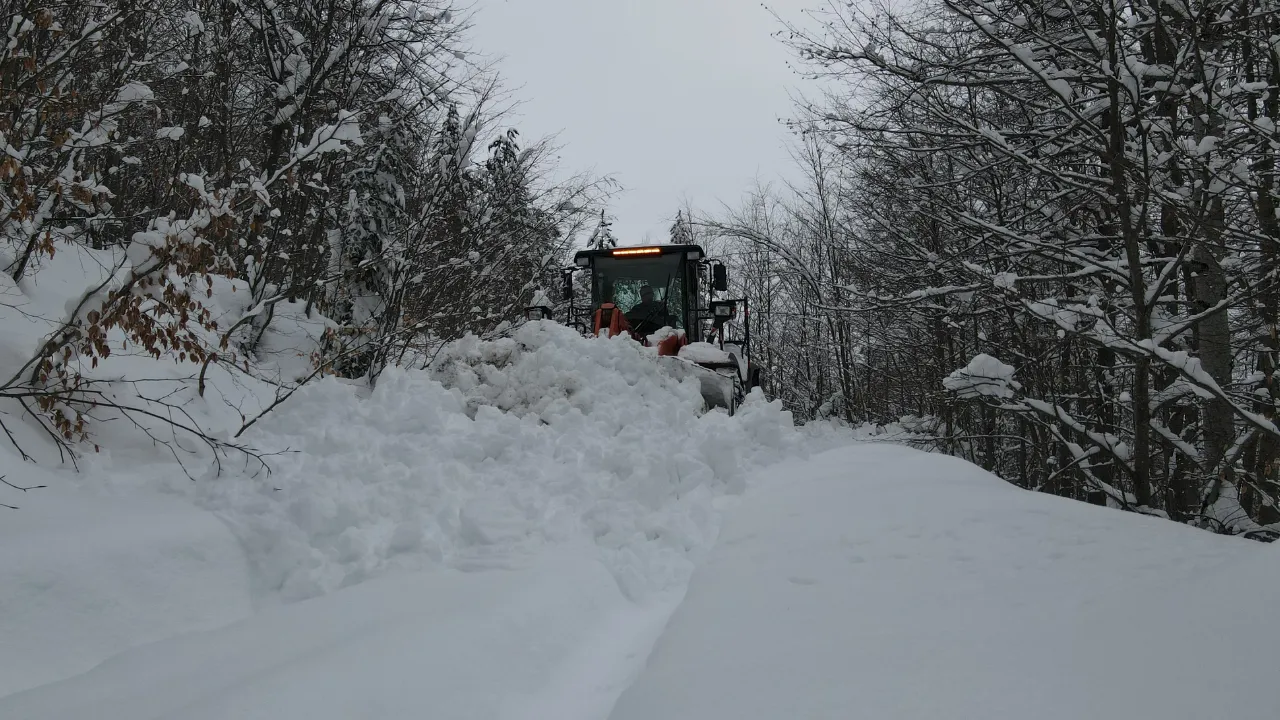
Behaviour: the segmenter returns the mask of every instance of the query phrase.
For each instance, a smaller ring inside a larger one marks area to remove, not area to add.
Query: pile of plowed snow
[[[590,416],[590,422],[628,424],[634,421],[645,422],[655,410],[667,417],[692,417],[703,406],[699,388],[694,379],[678,380],[654,362],[655,352],[623,336],[612,338],[588,338],[567,327],[546,320],[520,326],[511,337],[487,342],[471,336],[447,346],[431,365],[431,376],[447,386],[463,391],[469,414],[485,404],[520,416],[535,415],[548,423],[577,422]]]
[[[461,340],[446,347],[427,370],[388,369],[371,390],[366,383],[327,378],[304,387],[235,439],[261,451],[272,472],[234,452],[222,457],[219,474],[204,443],[161,422],[166,414],[228,440],[311,370],[311,355],[329,322],[300,303],[282,302],[252,356],[207,367],[205,392],[198,391],[199,365],[127,350],[119,328],[111,332],[112,356],[81,368],[108,397],[136,408],[131,420],[97,412],[88,429],[101,452],[85,452],[76,473],[14,400],[0,402],[12,438],[0,437],[0,504],[16,506],[0,535],[16,551],[0,558],[0,608],[0,634],[9,652],[0,652],[0,695],[68,677],[142,643],[234,622],[270,603],[311,598],[401,569],[444,575],[487,568],[519,568],[521,578],[556,558],[588,558],[631,599],[659,605],[681,591],[697,556],[718,533],[716,499],[740,491],[754,468],[851,439],[852,433],[827,427],[796,428],[780,406],[752,396],[734,417],[704,410],[697,383],[665,372],[653,352],[629,340],[586,338],[555,323],[531,323],[500,341]],[[108,280],[126,258],[67,246],[18,283],[0,281],[0,370],[12,375],[63,321],[77,298]],[[204,338],[211,344],[254,308],[245,283],[218,278],[205,301],[220,329]],[[25,461],[15,443],[40,463]],[[610,599],[595,595],[602,613]]]
[[[750,470],[830,443],[832,437],[800,432],[780,405],[755,394],[731,417],[719,410],[705,413],[696,380],[677,380],[659,367],[651,351],[627,339],[588,338],[553,322],[522,325],[511,337],[489,342],[470,338],[448,345],[427,372],[388,368],[371,392],[331,378],[305,388],[255,427],[249,439],[257,448],[291,451],[270,459],[270,476],[226,477],[183,486],[205,507],[221,515],[246,546],[259,598],[303,599],[353,584],[392,568],[414,568],[436,564],[465,569],[520,566],[545,543],[594,543],[624,592],[632,599],[684,584],[692,567],[691,556],[711,543],[716,532],[715,497],[740,491]]]

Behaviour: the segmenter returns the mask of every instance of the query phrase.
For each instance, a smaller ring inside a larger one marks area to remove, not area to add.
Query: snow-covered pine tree
[[[611,221],[606,218],[605,210],[601,209],[598,222],[588,241],[588,247],[595,249],[602,249],[610,247],[616,247],[618,243],[611,230]]]
[[[685,216],[683,209],[677,211],[677,215],[672,224],[669,231],[669,242],[673,244],[694,244],[694,237],[690,219]]]

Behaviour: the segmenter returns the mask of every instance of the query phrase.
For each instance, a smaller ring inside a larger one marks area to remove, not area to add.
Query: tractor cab
[[[598,331],[593,311],[612,304],[626,319],[625,326],[638,341],[644,342],[645,338],[663,328],[671,328],[697,341],[699,271],[702,249],[695,246],[669,245],[651,247],[580,251],[575,258],[575,266],[589,270],[591,295],[589,304],[591,331]]]
[[[573,266],[563,271],[562,301],[567,304],[566,320],[585,334],[612,336],[625,333],[641,344],[657,348],[658,355],[674,362],[676,356],[688,356],[689,362],[671,366],[677,369],[691,364],[724,378],[732,378],[731,397],[725,403],[732,409],[751,388],[759,384],[759,371],[749,361],[749,332],[747,299],[716,299],[716,295],[728,291],[727,269],[721,262],[707,259],[701,246],[689,244],[664,245],[583,250],[576,253]],[[681,349],[693,343],[717,344],[720,355],[713,357]],[[551,316],[548,308],[530,308],[539,318]],[[589,301],[580,304],[579,291],[589,289]]]

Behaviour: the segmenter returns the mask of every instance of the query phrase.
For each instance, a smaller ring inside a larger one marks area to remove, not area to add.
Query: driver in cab
[[[626,313],[628,319],[637,330],[642,330],[639,326],[643,325],[645,330],[652,331],[668,324],[668,318],[664,304],[656,301],[654,297],[654,290],[650,285],[645,285],[640,288],[640,301]]]

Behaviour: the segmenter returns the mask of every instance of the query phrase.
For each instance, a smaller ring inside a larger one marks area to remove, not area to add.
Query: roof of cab
[[[693,244],[664,244],[662,245],[653,245],[618,247],[612,248],[580,250],[574,255],[575,263],[581,258],[616,257],[638,257],[673,254],[683,254],[696,251],[701,258],[706,256],[701,246]]]

